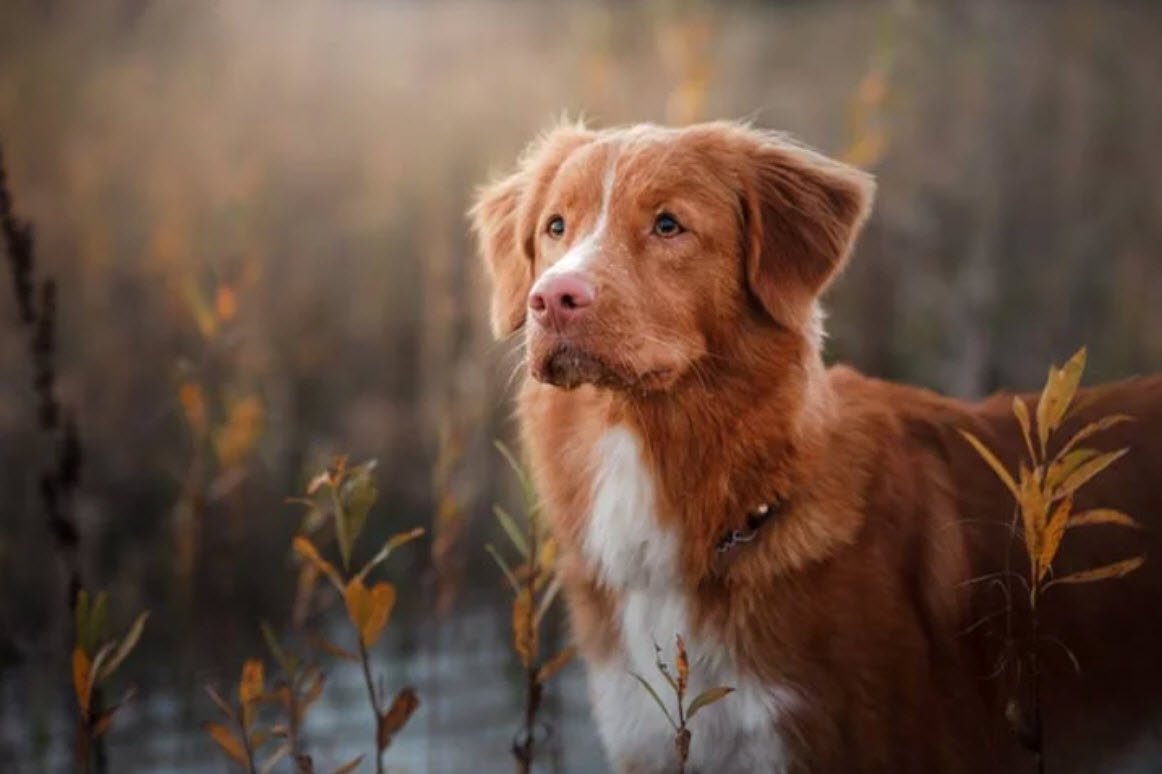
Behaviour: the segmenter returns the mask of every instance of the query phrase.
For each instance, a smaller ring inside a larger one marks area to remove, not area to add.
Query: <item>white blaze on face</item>
[[[617,617],[621,637],[616,658],[589,666],[590,692],[599,731],[613,766],[654,773],[677,770],[672,727],[633,673],[643,676],[667,699],[674,700],[656,666],[655,645],[662,647],[665,660],[673,664],[676,634],[683,635],[691,663],[688,700],[708,688],[728,685],[736,692],[700,712],[689,725],[695,741],[691,749],[691,772],[781,772],[788,767],[787,751],[778,729],[779,717],[797,702],[797,693],[787,685],[765,684],[741,674],[712,631],[692,631],[687,596],[679,573],[679,535],[658,521],[653,477],[642,458],[639,440],[628,428],[615,425],[605,433],[594,452],[596,461],[591,513],[582,549],[602,582],[616,592],[620,607]]]
[[[596,222],[591,230],[574,244],[562,257],[545,271],[533,286],[530,295],[540,291],[543,283],[552,277],[567,273],[582,273],[598,255],[607,228],[610,203],[616,171],[616,156],[611,150],[611,157],[607,165],[603,180],[601,208]]]

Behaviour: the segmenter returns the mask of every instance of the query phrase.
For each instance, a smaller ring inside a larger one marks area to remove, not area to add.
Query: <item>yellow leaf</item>
[[[1039,550],[1038,565],[1035,571],[1037,582],[1041,581],[1048,572],[1059,547],[1067,526],[1072,505],[1072,499],[1067,496],[1057,507],[1047,523],[1042,543]]]
[[[200,386],[194,383],[188,382],[181,385],[179,389],[179,400],[186,418],[187,423],[197,436],[201,436],[208,424],[208,414],[204,395]]]
[[[1015,497],[1019,496],[1017,486],[1011,475],[989,449],[973,434],[964,430],[960,430],[961,435],[968,441]]]
[[[537,563],[540,569],[541,577],[547,578],[555,563],[557,552],[557,545],[555,540],[551,537],[547,537],[542,541],[538,551]]]
[[[342,591],[344,586],[336,569],[321,556],[312,542],[306,536],[298,535],[293,540],[292,547],[299,556],[308,561],[327,577],[337,589]]]
[[[1128,447],[1114,452],[1105,453],[1084,462],[1065,479],[1054,493],[1055,497],[1070,496],[1090,480],[1123,456],[1128,452]]]
[[[394,550],[422,536],[426,530],[422,528],[415,528],[410,531],[394,535],[388,539],[374,557],[366,563],[356,576],[361,580],[365,579],[368,573],[376,566],[387,559]]]
[[[1035,463],[1037,460],[1032,441],[1030,415],[1025,401],[1020,396],[1014,396],[1012,409],[1014,414],[1018,421],[1027,450],[1030,456],[1030,460]]]
[[[512,611],[513,641],[514,648],[523,666],[528,669],[535,659],[537,651],[537,638],[533,623],[533,604],[532,591],[527,584],[520,588],[515,598]]]
[[[1046,447],[1049,435],[1058,427],[1075,395],[1085,366],[1086,352],[1084,346],[1061,368],[1050,367],[1047,381],[1040,398],[1037,409],[1038,432],[1042,450]]]
[[[382,581],[369,590],[359,578],[354,578],[346,587],[344,597],[349,617],[359,633],[360,639],[365,648],[369,648],[376,642],[386,625],[395,602],[396,594],[394,587]]]
[[[1093,509],[1072,515],[1069,520],[1068,527],[1083,526],[1102,524],[1112,524],[1129,527],[1139,528],[1142,526],[1128,515],[1119,511],[1108,509]]]
[[[205,339],[212,339],[217,330],[217,320],[207,300],[203,296],[196,283],[187,279],[182,288],[183,294],[193,316],[196,326]]]
[[[149,610],[138,615],[128,632],[111,658],[104,663],[97,678],[98,681],[102,681],[110,677],[134,649],[144,630],[145,624],[149,616]]]
[[[346,661],[357,662],[360,658],[355,654],[331,642],[321,635],[313,632],[308,632],[307,637],[313,646],[332,656]]]
[[[1046,448],[1050,431],[1049,415],[1051,410],[1049,398],[1053,390],[1053,385],[1058,381],[1058,371],[1052,364],[1049,368],[1046,383],[1041,392],[1036,410],[1036,420],[1039,443],[1043,452]]]
[[[572,660],[575,653],[574,648],[568,647],[560,652],[547,662],[542,665],[538,671],[536,678],[537,683],[544,684]]]
[[[1144,557],[1134,557],[1097,568],[1078,572],[1052,579],[1045,585],[1045,589],[1058,584],[1072,584],[1085,583],[1100,580],[1122,577],[1137,569],[1144,561]]]
[[[113,708],[102,713],[93,725],[91,732],[91,738],[97,739],[106,733],[111,723],[117,708]]]
[[[244,766],[249,766],[244,746],[234,733],[218,722],[204,722],[202,726],[209,734],[213,740],[231,759]]]
[[[707,689],[692,701],[686,713],[686,717],[687,721],[692,720],[699,710],[723,698],[733,692],[735,688],[724,686],[721,686],[713,688]]]
[[[676,658],[677,688],[679,699],[684,696],[688,681],[689,666],[686,648],[684,641],[680,634],[676,636]]]
[[[249,659],[244,662],[239,685],[239,698],[243,705],[251,704],[257,701],[263,694],[264,682],[264,665],[260,659]]]
[[[257,659],[248,659],[244,663],[238,688],[241,712],[241,723],[244,729],[249,729],[253,717],[254,705],[263,698],[264,670],[263,663]]]
[[[306,491],[308,496],[312,496],[317,493],[319,489],[326,485],[332,485],[334,484],[330,470],[325,470],[314,477],[308,484]]]
[[[1065,445],[1059,454],[1060,457],[1084,440],[1099,432],[1103,431],[1123,422],[1134,421],[1131,416],[1123,414],[1113,414],[1105,417],[1095,422],[1088,424],[1076,433]]]
[[[1024,532],[1027,552],[1031,568],[1037,568],[1040,556],[1045,522],[1045,517],[1048,504],[1045,500],[1043,491],[1038,481],[1039,477],[1036,472],[1028,472],[1022,464],[1020,472],[1020,486],[1018,501]]]
[[[90,696],[90,662],[88,657],[80,647],[74,647],[72,655],[72,670],[74,690],[82,713],[87,714],[89,710]]]
[[[219,319],[225,322],[233,319],[237,312],[237,297],[233,288],[227,285],[223,285],[217,289],[215,300],[215,310]]]
[[[1050,465],[1046,474],[1046,489],[1051,492],[1055,491],[1065,479],[1075,471],[1080,465],[1097,456],[1098,452],[1092,449],[1077,449],[1058,456]]]
[[[414,688],[408,687],[403,689],[397,694],[388,710],[380,716],[377,728],[377,748],[381,752],[389,746],[394,735],[399,732],[418,708],[420,703]]]

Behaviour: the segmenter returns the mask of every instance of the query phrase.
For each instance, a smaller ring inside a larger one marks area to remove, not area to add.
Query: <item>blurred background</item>
[[[70,512],[78,531],[76,565],[86,587],[109,590],[112,628],[122,632],[140,609],[152,610],[144,638],[117,678],[139,688],[106,737],[109,771],[221,771],[228,763],[198,726],[217,713],[201,686],[234,682],[243,659],[265,653],[257,622],[291,631],[297,572],[289,547],[303,510],[288,502],[336,454],[376,459],[380,498],[368,521],[368,544],[420,524],[429,534],[393,555],[384,574],[399,587],[399,602],[374,661],[390,689],[413,683],[424,704],[385,756],[391,771],[506,771],[522,707],[522,674],[510,649],[510,597],[483,544],[496,539],[492,503],[517,504],[516,486],[491,441],[509,436],[514,352],[491,341],[485,322],[487,295],[463,216],[475,185],[507,170],[526,140],[564,113],[598,124],[736,117],[785,131],[879,176],[878,204],[848,272],[831,293],[828,353],[873,373],[972,397],[1003,386],[1038,389],[1047,365],[1088,344],[1091,381],[1162,370],[1162,4],[1145,0],[772,2],[602,2],[7,0],[0,4],[0,141],[17,212],[35,222],[37,271],[58,281],[56,391],[78,425],[83,475]],[[75,709],[69,677],[70,619],[58,545],[45,522],[37,473],[54,452],[38,424],[33,367],[6,265],[0,284],[0,770],[69,770]],[[543,771],[603,772],[578,664],[568,666],[546,694]],[[359,670],[337,664],[304,733],[322,772],[361,751],[371,732]]]

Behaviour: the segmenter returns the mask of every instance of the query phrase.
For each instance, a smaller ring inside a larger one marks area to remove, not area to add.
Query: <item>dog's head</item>
[[[595,132],[579,126],[559,126],[531,144],[512,175],[482,190],[471,214],[493,287],[491,313],[493,333],[503,337],[524,329],[531,373],[536,379],[567,389],[584,383],[637,392],[669,389],[743,328],[764,327],[812,340],[816,299],[842,267],[870,207],[874,186],[868,175],[777,136],[731,123],[712,123],[677,130],[648,125]]]

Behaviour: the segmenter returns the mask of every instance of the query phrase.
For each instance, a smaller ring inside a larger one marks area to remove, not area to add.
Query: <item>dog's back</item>
[[[1050,445],[1050,455],[1084,426],[1119,413],[1132,418],[1089,437],[1082,445],[1104,452],[1126,448],[1127,454],[1083,486],[1075,495],[1074,512],[1100,508],[1117,510],[1131,516],[1141,528],[1106,525],[1080,526],[1067,531],[1052,567],[1055,577],[1141,556],[1144,564],[1124,577],[1051,587],[1038,601],[1035,639],[1025,581],[1028,565],[1013,496],[959,432],[966,429],[979,437],[1012,472],[1028,455],[1009,394],[998,394],[978,404],[967,404],[906,387],[884,385],[904,419],[908,434],[946,462],[963,530],[969,540],[971,603],[963,637],[970,638],[981,679],[994,703],[993,718],[1007,717],[1009,725],[1024,725],[1026,737],[1034,728],[1031,670],[1037,667],[1047,769],[1054,771],[1095,771],[1134,765],[1162,754],[1157,732],[1162,722],[1162,549],[1162,376],[1150,376],[1079,391],[1074,410]],[[1038,396],[1028,395],[1026,402],[1034,407]]]

